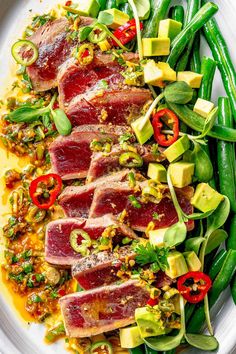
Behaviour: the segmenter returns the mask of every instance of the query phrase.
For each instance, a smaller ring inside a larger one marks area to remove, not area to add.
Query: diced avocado
[[[164,151],[164,155],[165,155],[169,162],[174,162],[180,158],[190,147],[190,141],[187,135],[184,135]]]
[[[181,32],[182,27],[182,23],[171,19],[164,19],[166,20],[161,20],[159,24],[159,28],[158,37],[163,38],[169,37],[171,41]]]
[[[158,163],[149,163],[147,175],[148,175],[148,177],[159,182],[167,182],[167,173],[166,168],[162,165]]]
[[[192,177],[193,179],[195,165],[193,163],[185,162],[180,161],[175,163],[170,164],[169,169],[172,182],[173,186],[177,187],[178,188],[182,188],[187,186],[192,183]]]
[[[135,309],[135,319],[138,325],[138,327],[140,332],[141,338],[143,338],[162,335],[166,333],[166,331],[162,321],[158,312],[151,311],[148,307],[144,307],[140,308]]]
[[[224,196],[212,188],[209,184],[205,183],[202,183],[198,184],[194,195],[191,200],[191,204],[196,208],[203,212],[207,212],[212,210],[218,207],[219,204],[224,200]]]
[[[159,69],[154,60],[148,60],[146,64],[144,65],[143,66],[144,76],[144,80],[146,84],[149,84],[153,86],[159,86],[159,83],[162,82],[163,78],[163,73],[161,69]]]
[[[188,71],[177,72],[177,81],[183,81],[187,83],[191,88],[200,88],[203,75],[194,72]]]
[[[109,27],[115,30],[116,29],[121,26],[125,24],[130,20],[129,15],[115,8],[110,9],[106,10],[103,12],[111,14],[113,17],[113,22],[112,24],[107,27]]]
[[[187,273],[188,271],[188,269],[187,264],[183,255],[183,254],[177,251],[173,251],[171,252],[170,252],[167,258],[167,260],[169,267],[165,272],[169,277],[173,279],[181,276],[182,275]]]
[[[148,234],[149,234],[149,239],[151,245],[159,247],[164,247],[165,245],[164,240],[164,236],[168,228],[161,228],[163,229],[151,230],[150,230]]]
[[[143,342],[142,337],[141,339],[140,332],[138,326],[131,326],[133,327],[129,327],[120,329],[120,338],[121,346],[122,348],[131,349],[136,347],[142,344]]]
[[[85,16],[89,16],[95,18],[97,17],[100,7],[98,0],[81,0],[79,3],[77,8],[76,9],[78,12],[79,10],[80,15]]]
[[[189,271],[199,271],[201,268],[201,263],[198,257],[194,251],[190,251],[188,252],[184,252],[183,254],[185,258]]]
[[[132,123],[131,122],[131,127],[132,127],[135,133],[137,139],[140,144],[142,145],[150,139],[154,133],[154,131],[151,123],[150,120],[147,121],[143,127],[143,124],[144,116],[143,116],[139,118]]]
[[[177,75],[175,71],[170,67],[168,63],[163,62],[159,62],[156,64],[158,68],[162,70],[163,74],[163,81],[176,81],[177,77]]]
[[[144,38],[142,39],[143,47],[143,53],[145,57],[154,56],[169,55],[170,51],[170,39],[168,38]]]
[[[194,106],[193,111],[197,113],[202,116],[202,117],[207,118],[207,117],[213,109],[214,107],[214,103],[211,102],[200,98],[198,98]]]

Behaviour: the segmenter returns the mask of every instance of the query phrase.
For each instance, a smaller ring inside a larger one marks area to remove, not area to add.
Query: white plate
[[[6,299],[2,293],[0,296],[0,353],[5,354],[52,354],[56,353],[61,354],[66,353],[63,347],[63,343],[58,343],[52,346],[45,345],[43,341],[44,329],[43,325],[34,325],[28,326],[24,325]],[[13,61],[10,54],[11,45],[15,40],[19,38],[30,14],[29,9],[34,13],[44,13],[46,8],[59,2],[55,0],[0,0],[0,76],[1,80],[0,91],[0,98],[4,93],[6,84],[9,89],[10,87],[9,78],[10,72],[13,67]],[[220,343],[219,354],[227,354],[236,353],[236,308],[231,299],[228,291],[226,291],[219,301],[213,312],[214,325],[216,330],[216,336]],[[216,0],[221,9],[217,15],[217,19],[221,29],[231,51],[233,62],[236,63],[236,53],[235,49],[236,37],[236,4],[235,0]],[[216,100],[218,96],[225,95],[219,73],[217,73],[215,81],[213,97]],[[210,53],[205,42],[203,52],[210,55]],[[189,349],[188,353],[201,353],[195,350],[191,351]],[[0,176],[2,176],[4,172],[1,167]]]

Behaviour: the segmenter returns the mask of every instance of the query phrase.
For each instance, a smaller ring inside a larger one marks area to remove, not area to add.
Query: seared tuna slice
[[[73,218],[63,219],[51,222],[47,226],[45,248],[45,257],[46,261],[52,264],[67,267],[73,264],[83,256],[79,253],[75,252],[70,243],[70,235],[73,230],[78,229],[83,230],[88,233],[91,239],[97,240],[108,227],[113,226],[116,232],[115,239],[120,241],[124,237],[128,237],[133,239],[137,238],[136,234],[127,226],[119,223],[113,215],[107,215],[100,218],[94,219],[77,219]],[[78,245],[82,241],[82,237],[78,237],[77,241]]]
[[[77,178],[85,178],[87,175],[91,160],[92,152],[90,148],[90,143],[95,139],[100,140],[109,138],[116,143],[120,134],[124,133],[125,127],[101,125],[85,125],[75,129],[70,136],[59,136],[50,146],[49,150],[53,171],[61,176],[65,180]]]
[[[47,226],[46,232],[45,251],[45,258],[47,262],[53,264],[63,266],[69,266],[77,260],[81,258],[81,254],[75,252],[70,244],[70,236],[71,232],[75,229],[84,229],[86,221],[86,219],[75,219],[69,218],[71,219],[63,219],[51,222]]]
[[[63,209],[66,216],[71,217],[83,217],[87,218],[89,213],[90,207],[92,203],[94,192],[97,187],[103,184],[109,184],[115,181],[124,181],[129,171],[130,170],[124,170],[117,173],[115,173],[106,177],[101,178],[92,183],[82,186],[74,186],[66,187],[62,193],[59,197],[59,203]]]
[[[106,54],[97,52],[92,63],[86,66],[80,64],[73,58],[69,59],[61,68],[58,75],[58,83],[60,106],[65,109],[70,101],[77,96],[84,93],[88,90],[102,89],[108,85],[110,86],[116,83],[124,81],[124,77],[121,75],[122,67],[117,60],[114,60],[114,56],[110,54]],[[133,53],[124,53],[124,59],[133,62],[138,61],[138,55]]]
[[[73,126],[88,124],[111,123],[114,125],[127,125],[134,119],[141,115],[143,107],[146,103],[152,99],[151,91],[140,88],[129,88],[119,89],[118,89],[90,92],[84,95],[79,95],[72,101],[68,107],[67,114],[71,121]]]
[[[123,211],[126,207],[128,203],[128,197],[134,193],[133,187],[130,187],[129,183],[118,182],[114,182],[107,185],[108,184],[102,185],[97,187],[95,191],[93,201],[90,210],[89,217],[93,218],[99,216],[109,213],[117,215]]]
[[[29,39],[31,41],[37,46],[39,52],[39,56],[37,60],[34,64],[27,68],[27,72],[32,82],[34,90],[39,91],[45,91],[57,86],[57,76],[60,65],[61,65],[70,57],[72,48],[77,44],[67,38],[70,25],[66,18],[61,18],[54,21],[50,21],[38,29]],[[90,18],[81,17],[81,21],[80,25],[83,26],[91,24],[92,19]]]
[[[95,192],[89,215],[90,218],[99,217],[110,212],[116,215],[120,213],[124,210],[126,210],[128,223],[134,229],[138,231],[145,231],[149,223],[153,222],[156,228],[163,228],[171,226],[178,221],[178,217],[172,201],[168,194],[168,188],[159,203],[155,203],[150,201],[146,203],[142,202],[142,200],[138,200],[139,206],[138,208],[133,205],[129,197],[134,194],[138,199],[140,195],[140,191],[134,193],[134,190],[130,187],[128,183],[115,182],[109,185],[100,185]],[[189,187],[181,189],[176,189],[177,197],[182,208],[187,215],[193,213],[193,208],[190,203],[190,199],[193,195],[193,188]],[[191,220],[187,223],[188,229],[192,229],[194,224]],[[155,212],[160,217],[157,219],[153,217]],[[186,191],[188,191],[188,197],[186,197]]]
[[[113,146],[110,153],[96,152],[93,153],[89,170],[87,176],[87,181],[91,182],[96,179],[100,177],[123,168],[119,163],[119,158],[122,153],[125,152],[122,147],[122,146],[117,144]],[[142,157],[145,163],[161,161],[165,160],[165,156],[161,152],[157,155],[152,153],[151,146],[145,145],[147,146],[142,146],[138,144],[135,145],[138,154]]]
[[[117,252],[113,253],[107,251],[92,255],[82,259],[72,266],[72,276],[77,279],[78,283],[83,289],[87,290],[105,285],[109,285],[121,279],[117,275],[118,270],[120,269],[123,262],[127,262],[130,260],[135,258],[135,254],[133,250],[129,246],[125,246],[120,248]]]
[[[67,335],[71,337],[87,337],[114,330],[118,328],[126,326],[135,322],[134,317],[136,307],[137,308],[146,305],[150,295],[146,288],[141,286],[138,281],[129,281],[119,285],[114,285],[102,287],[87,291],[71,294],[59,299]]]

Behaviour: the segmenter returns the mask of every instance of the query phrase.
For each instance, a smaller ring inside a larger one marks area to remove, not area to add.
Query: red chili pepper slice
[[[202,272],[188,272],[188,273],[184,275],[179,278],[177,283],[177,287],[181,295],[189,302],[194,304],[199,302],[203,300],[205,296],[211,287],[212,286],[212,282],[209,276]]]
[[[116,38],[124,45],[128,43],[133,40],[136,36],[137,35],[137,31],[135,19],[132,19],[125,24],[121,26],[113,33]],[[116,42],[113,39],[112,42],[114,46],[118,46]],[[141,30],[143,29],[143,25],[141,22],[140,25]]]
[[[156,298],[157,299],[150,298],[147,303],[147,305],[151,306],[152,307],[158,304],[159,300]]]
[[[154,135],[155,139],[159,145],[164,146],[166,147],[171,145],[178,139],[179,133],[179,120],[175,113],[168,109],[163,109],[154,114],[154,116],[152,122],[153,127],[154,131]],[[163,122],[169,127],[173,130],[173,136],[171,135],[166,135],[162,133],[163,123]]]
[[[48,209],[55,203],[56,199],[60,192],[62,187],[62,181],[60,176],[56,174],[46,174],[48,175],[44,175],[37,178],[31,182],[29,190],[32,201],[38,208],[43,209]]]

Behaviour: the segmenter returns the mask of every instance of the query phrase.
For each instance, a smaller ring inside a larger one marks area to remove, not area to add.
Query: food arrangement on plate
[[[5,245],[5,261],[2,267],[3,278],[8,287],[25,300],[25,308],[33,321],[46,324],[45,340],[50,344],[64,337],[67,349],[75,353],[172,353],[192,347],[208,351],[216,351],[219,345],[211,322],[210,311],[223,291],[230,285],[233,299],[236,304],[236,168],[235,160],[236,74],[230,55],[214,16],[219,7],[211,1],[186,0],[186,9],[181,5],[173,5],[171,0],[80,0],[59,4],[48,13],[34,16],[19,40],[12,45],[12,55],[18,65],[12,90],[2,105],[1,138],[5,149],[27,162],[22,170],[10,169],[5,172],[5,185],[10,195],[11,215],[3,229]],[[211,102],[212,86],[217,65],[220,71],[227,97],[219,97],[217,105]],[[201,57],[200,50],[202,33],[206,39],[212,52],[212,57]]]

